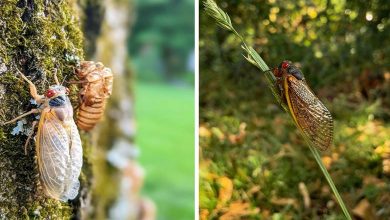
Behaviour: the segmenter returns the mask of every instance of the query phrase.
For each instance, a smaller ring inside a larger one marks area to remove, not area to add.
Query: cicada
[[[68,96],[69,90],[65,87],[59,84],[57,77],[55,76],[56,85],[51,85],[44,95],[39,95],[35,86],[27,77],[20,73],[23,79],[28,82],[30,89],[30,93],[35,101],[40,107],[32,110],[4,124],[8,124],[16,121],[30,114],[36,113],[40,113],[40,117],[38,125],[38,129],[35,142],[38,164],[40,180],[44,192],[46,196],[63,201],[72,200],[78,195],[79,185],[79,177],[82,165],[82,146],[79,133],[73,118],[73,109]],[[25,147],[26,148],[32,134],[28,138]]]
[[[325,150],[329,148],[333,141],[333,120],[329,111],[321,101],[316,96],[306,83],[303,73],[289,61],[284,61],[276,68],[274,68],[273,72],[277,79],[277,86],[279,89],[282,100],[287,106],[294,121],[298,127],[313,145],[321,150]]]
[[[80,81],[76,82],[81,84],[82,88],[80,91],[80,105],[78,110],[77,119],[77,124],[80,129],[87,131],[91,130],[100,120],[104,113],[105,107],[107,100],[112,93],[113,77],[111,70],[99,62],[96,63],[92,61],[85,61],[80,64],[80,68],[76,70],[76,74]]]

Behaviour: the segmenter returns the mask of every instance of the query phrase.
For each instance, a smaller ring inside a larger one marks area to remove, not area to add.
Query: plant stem
[[[348,220],[352,220],[352,219],[345,204],[344,204],[343,200],[340,195],[331,177],[323,163],[319,154],[318,150],[314,147],[309,144],[309,147],[316,161],[324,175],[330,186],[341,208],[345,216]]]
[[[244,55],[247,61],[254,65],[264,72],[270,88],[277,101],[287,113],[291,116],[291,114],[287,107],[282,101],[277,88],[276,84],[276,80],[274,76],[270,70],[268,66],[257,52],[251,47],[247,45],[244,39],[235,29],[232,24],[229,16],[212,0],[205,0],[204,2],[205,10],[209,15],[215,19],[217,23],[223,28],[230,31],[236,35],[240,39],[242,43],[242,48],[247,54],[247,56]],[[317,149],[313,147],[311,143],[297,126],[308,145],[314,157],[322,172],[329,184],[344,214],[347,219],[350,220],[352,219],[345,204],[342,199],[332,179],[322,161]]]

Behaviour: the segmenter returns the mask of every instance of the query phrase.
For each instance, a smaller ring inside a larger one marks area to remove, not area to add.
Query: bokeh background
[[[218,5],[230,15],[233,25],[260,54],[271,68],[285,59],[291,60],[301,68],[309,85],[332,113],[335,121],[334,146],[321,154],[322,158],[350,211],[359,219],[390,219],[390,138],[390,74],[389,70],[390,34],[390,7],[388,2],[383,0],[367,1],[328,1],[324,0],[296,1],[258,0],[248,1],[218,0]],[[211,17],[207,16],[200,0],[200,129],[200,215],[202,219],[345,219],[314,159],[288,115],[279,107],[267,86],[263,74],[243,58],[239,40],[231,33],[220,28]]]
[[[134,2],[135,22],[130,30],[131,34],[128,41],[129,63],[134,72],[135,113],[137,128],[137,133],[135,141],[140,150],[139,160],[145,170],[145,183],[142,193],[148,196],[155,202],[157,209],[157,219],[194,219],[194,99],[194,0],[140,0]]]

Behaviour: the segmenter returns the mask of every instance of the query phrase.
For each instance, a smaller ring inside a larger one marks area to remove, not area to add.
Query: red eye
[[[286,69],[290,66],[289,65],[288,61],[283,61],[282,64],[282,68],[284,69]]]
[[[49,98],[53,97],[55,95],[55,91],[50,89],[48,91],[47,89],[45,96]]]

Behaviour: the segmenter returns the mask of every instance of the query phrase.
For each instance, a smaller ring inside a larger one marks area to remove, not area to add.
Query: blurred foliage
[[[138,69],[139,79],[158,80],[164,79],[169,80],[174,80],[178,77],[184,77],[184,73],[193,71],[187,66],[194,49],[194,0],[143,0],[137,2],[137,21],[132,30],[132,39],[129,43],[128,47],[133,58],[133,62]]]
[[[387,1],[275,1],[232,1],[216,1],[230,15],[234,25],[260,53],[269,66],[275,66],[285,59],[291,60],[302,68],[308,83],[333,114],[335,121],[335,140],[332,149],[322,153],[322,157],[347,205],[354,215],[363,219],[388,219],[390,215],[390,177],[390,77],[388,56],[390,48],[390,10]],[[265,77],[243,58],[239,39],[218,27],[212,18],[208,17],[200,7],[200,183],[200,214],[202,219],[230,219],[234,218],[267,219],[343,219],[343,215],[310,152],[288,115],[281,110],[266,85]]]

